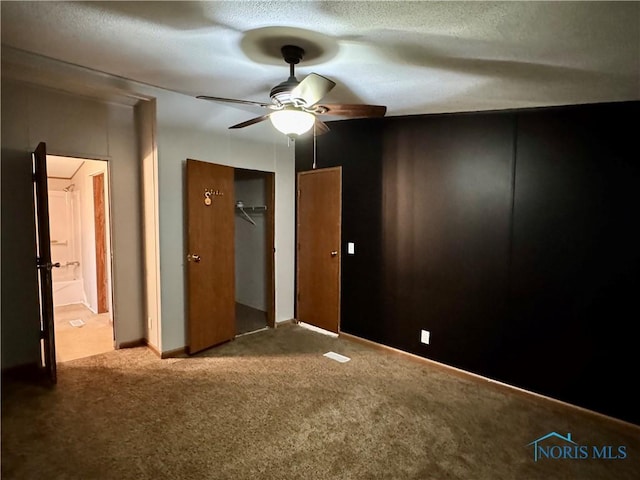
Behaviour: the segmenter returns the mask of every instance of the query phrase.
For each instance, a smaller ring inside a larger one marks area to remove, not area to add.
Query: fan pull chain
[[[313,129],[313,164],[312,168],[315,169],[316,169],[316,123],[314,120]]]

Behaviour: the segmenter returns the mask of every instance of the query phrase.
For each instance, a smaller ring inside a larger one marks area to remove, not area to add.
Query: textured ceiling
[[[389,116],[424,113],[453,112],[640,99],[640,2],[311,2],[2,2],[2,45],[194,96],[200,94],[268,102],[269,89],[288,77],[288,67],[273,51],[281,40],[296,39],[309,50],[309,57],[297,67],[298,80],[313,71],[334,80],[338,84],[323,101],[330,103],[365,103],[387,105]],[[212,109],[230,109],[234,107],[209,103]],[[229,126],[228,119],[221,117],[219,128]]]

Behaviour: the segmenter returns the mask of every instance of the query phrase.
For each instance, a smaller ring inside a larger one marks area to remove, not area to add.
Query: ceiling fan
[[[217,102],[258,106],[272,111],[271,112],[229,127],[231,129],[243,128],[270,119],[275,128],[289,136],[302,134],[315,127],[314,134],[321,134],[329,131],[329,127],[317,117],[325,115],[352,118],[364,118],[383,117],[386,112],[386,106],[358,104],[327,104],[319,103],[336,85],[334,81],[312,72],[301,81],[295,78],[295,65],[301,61],[304,55],[304,49],[294,45],[286,45],[281,48],[282,56],[290,69],[289,78],[272,88],[270,92],[271,103],[199,95],[195,98]]]

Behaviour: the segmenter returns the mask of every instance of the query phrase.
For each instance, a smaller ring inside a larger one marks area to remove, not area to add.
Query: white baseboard
[[[338,338],[338,334],[318,327],[313,325],[302,322],[299,322],[298,325],[308,329],[312,331],[326,335],[334,338]]]

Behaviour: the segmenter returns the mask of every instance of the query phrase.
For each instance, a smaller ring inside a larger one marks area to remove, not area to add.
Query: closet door
[[[234,172],[234,168],[193,160],[187,160],[187,190],[186,194],[188,231],[187,273],[188,281],[188,331],[189,353],[192,354],[232,339],[235,335],[235,257]]]
[[[337,167],[298,173],[297,270],[297,320],[337,333],[339,329],[340,309],[341,200],[341,167]]]

